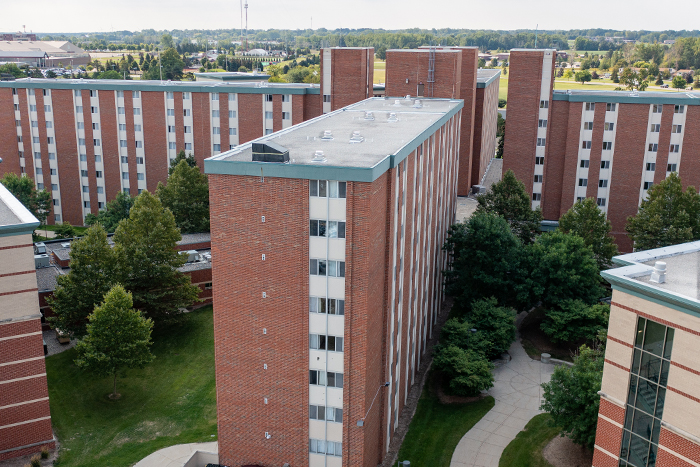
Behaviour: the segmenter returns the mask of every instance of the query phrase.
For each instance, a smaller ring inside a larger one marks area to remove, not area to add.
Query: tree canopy
[[[175,48],[168,48],[160,53],[160,66],[157,58],[155,58],[148,70],[142,74],[142,79],[149,80],[157,80],[161,79],[161,72],[160,67],[162,68],[162,80],[181,80],[183,76],[183,70],[186,65]]]
[[[612,266],[611,258],[618,253],[618,249],[611,234],[611,222],[607,220],[604,212],[598,208],[593,198],[587,198],[582,201],[577,202],[560,218],[558,229],[565,233],[570,233],[583,238],[585,245],[591,248],[600,270],[606,269]]]
[[[51,193],[45,190],[36,190],[33,178],[26,176],[19,176],[8,171],[0,181],[40,222],[41,224],[45,224],[49,211],[50,213],[52,200]]]
[[[126,192],[120,191],[113,200],[108,202],[104,209],[100,210],[97,215],[90,213],[85,218],[85,225],[93,225],[97,223],[101,224],[107,232],[114,232],[122,219],[128,218],[131,209],[134,203],[134,199]]]
[[[182,159],[169,176],[165,185],[161,182],[158,183],[156,194],[163,206],[171,211],[180,230],[183,233],[208,232],[210,228],[209,223],[209,199],[208,180],[206,175],[201,173],[197,166],[191,167],[186,159]]]

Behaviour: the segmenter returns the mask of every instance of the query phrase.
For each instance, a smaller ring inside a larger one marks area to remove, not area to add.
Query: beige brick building
[[[612,302],[603,376],[596,442],[593,466],[675,467],[700,466],[700,346],[700,241],[620,256],[613,260],[624,267],[603,272],[603,276],[613,285]]]

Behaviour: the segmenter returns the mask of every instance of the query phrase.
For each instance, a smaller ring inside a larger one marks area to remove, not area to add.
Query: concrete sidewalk
[[[206,443],[195,443],[175,445],[157,451],[138,462],[134,467],[183,467],[199,450],[199,457],[207,457],[207,459],[202,459],[202,462],[197,462],[193,465],[206,465],[207,462],[218,463],[218,442],[208,442]]]
[[[519,335],[517,339],[511,346],[509,350],[512,360],[505,364],[494,369],[494,387],[487,392],[495,398],[495,406],[469,431],[461,439],[453,455],[450,467],[497,467],[504,449],[526,425],[530,419],[541,412],[539,408],[542,396],[540,384],[549,381],[554,368],[554,364],[546,364],[530,359],[521,344]]]

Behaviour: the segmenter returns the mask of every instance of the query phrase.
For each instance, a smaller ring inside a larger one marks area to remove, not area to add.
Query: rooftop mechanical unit
[[[37,254],[39,255],[34,255],[35,265],[35,269],[50,267],[50,259],[48,254]]]
[[[273,142],[267,141],[266,142],[252,143],[252,161],[257,162],[262,162],[285,163],[289,162],[289,150]]]

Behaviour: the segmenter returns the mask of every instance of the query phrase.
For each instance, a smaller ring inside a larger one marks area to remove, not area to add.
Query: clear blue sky
[[[248,24],[251,29],[301,29],[310,27],[313,16],[313,28],[379,28],[392,29],[417,27],[421,28],[534,29],[537,23],[540,29],[602,28],[639,30],[698,29],[700,24],[697,20],[700,6],[696,0],[678,0],[671,2],[655,0],[589,0],[585,1],[559,0],[502,0],[498,1],[434,0],[249,0]],[[57,3],[53,0],[5,1],[0,18],[0,32],[20,31],[24,23],[28,30],[40,32],[68,32],[155,29],[240,28],[240,6],[237,0],[122,0],[116,1],[74,0]]]

